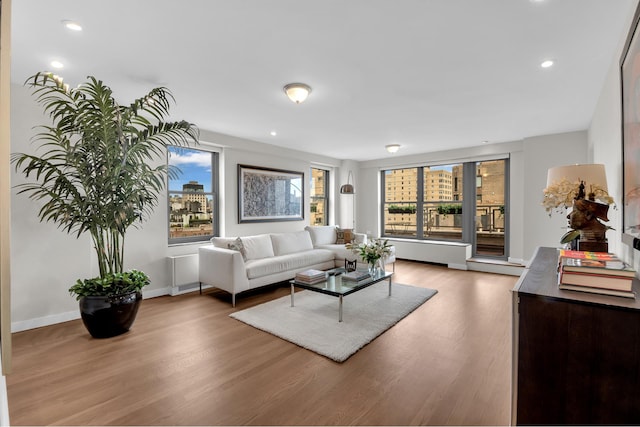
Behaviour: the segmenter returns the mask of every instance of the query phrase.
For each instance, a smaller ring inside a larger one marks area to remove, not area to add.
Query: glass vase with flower
[[[368,265],[368,270],[372,277],[376,276],[385,269],[383,263],[385,258],[391,254],[391,246],[387,239],[372,239],[370,242],[351,246],[352,251],[360,256]]]

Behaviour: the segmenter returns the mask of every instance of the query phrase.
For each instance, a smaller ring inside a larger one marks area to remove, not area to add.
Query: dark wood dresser
[[[633,289],[637,296],[635,300],[627,298],[560,290],[557,285],[557,248],[538,248],[532,260],[513,290],[513,359],[512,424],[629,424],[640,425],[640,281],[634,280]]]

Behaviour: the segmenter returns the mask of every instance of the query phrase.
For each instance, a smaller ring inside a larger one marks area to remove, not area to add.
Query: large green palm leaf
[[[187,121],[165,122],[173,97],[167,88],[156,88],[127,106],[118,105],[111,90],[102,81],[90,76],[87,82],[71,90],[60,78],[49,73],[37,73],[25,83],[32,88],[37,101],[52,120],[52,125],[42,126],[34,138],[41,143],[39,154],[14,153],[12,162],[30,181],[19,186],[19,191],[42,203],[38,215],[41,221],[53,221],[64,231],[79,236],[87,232],[91,234],[97,254],[101,278],[110,273],[121,273],[123,269],[124,237],[129,227],[138,225],[147,219],[157,205],[159,193],[164,189],[167,175],[174,176],[176,171],[163,164],[155,167],[150,166],[165,153],[167,145],[186,146],[198,140],[198,129]]]

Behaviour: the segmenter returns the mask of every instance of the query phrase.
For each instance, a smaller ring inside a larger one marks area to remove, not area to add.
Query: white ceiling
[[[343,159],[366,160],[389,156],[383,146],[392,143],[402,144],[398,156],[515,140],[532,136],[587,129],[607,73],[614,61],[636,0],[337,0],[13,0],[12,80],[19,84],[38,71],[51,69],[50,62],[56,58],[66,65],[57,73],[73,86],[91,74],[110,84],[121,103],[127,103],[158,85],[168,86],[178,101],[172,116],[193,122],[203,129]],[[297,106],[287,99],[281,87],[296,80],[308,84],[314,89],[306,102]],[[77,20],[85,29],[80,33],[72,33],[61,25],[62,20]],[[539,64],[548,57],[556,62],[551,69],[542,69]]]

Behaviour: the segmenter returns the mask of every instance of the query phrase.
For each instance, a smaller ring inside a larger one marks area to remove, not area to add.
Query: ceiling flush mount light
[[[277,132],[275,131],[271,131],[270,134],[272,136],[277,136]]]
[[[390,145],[386,145],[385,148],[389,153],[393,154],[399,151],[400,145],[398,144],[388,144]]]
[[[554,62],[551,60],[545,60],[539,65],[543,68],[548,68],[552,66],[553,66]]]
[[[50,63],[50,64],[53,68],[60,69],[64,68],[64,64],[62,62],[55,60]]]
[[[66,28],[72,31],[78,31],[76,32],[82,31],[82,26],[76,22],[75,21],[67,20],[63,20],[62,23]]]
[[[297,104],[299,104],[305,101],[311,92],[311,87],[303,83],[291,83],[284,86],[284,92],[288,95],[289,99]]]

